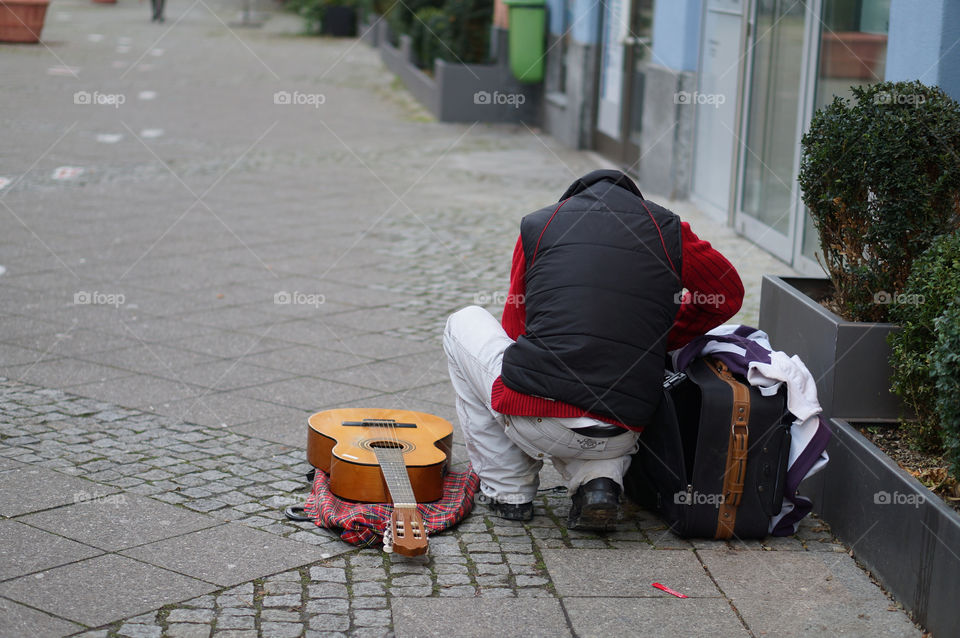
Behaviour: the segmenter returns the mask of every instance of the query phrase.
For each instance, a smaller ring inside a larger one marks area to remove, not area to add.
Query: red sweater
[[[732,264],[706,241],[699,239],[693,232],[687,222],[682,222],[682,265],[681,282],[686,291],[667,340],[667,348],[671,350],[684,346],[694,338],[727,321],[741,308],[744,291],[739,275]],[[605,422],[628,427],[608,417],[594,414],[566,403],[528,395],[507,388],[498,376],[492,388],[492,408],[502,414],[530,416],[571,417],[589,416]],[[513,256],[509,291],[502,318],[502,326],[510,338],[515,340],[525,331],[525,278],[526,262],[521,241],[518,237]]]

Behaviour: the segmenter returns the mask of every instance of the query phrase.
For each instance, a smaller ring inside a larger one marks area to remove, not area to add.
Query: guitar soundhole
[[[411,443],[407,441],[399,440],[369,439],[359,443],[358,447],[374,451],[377,449],[395,449],[399,450],[403,453],[408,453],[414,450],[415,446]]]

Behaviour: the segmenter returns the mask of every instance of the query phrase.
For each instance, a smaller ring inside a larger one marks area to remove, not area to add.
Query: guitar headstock
[[[427,534],[421,517],[416,508],[406,507],[395,507],[387,528],[384,532],[385,546],[385,551],[395,551],[406,556],[417,556],[426,553],[428,548]]]

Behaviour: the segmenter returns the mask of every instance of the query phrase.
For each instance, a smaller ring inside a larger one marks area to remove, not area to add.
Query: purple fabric
[[[817,431],[807,445],[788,470],[785,488],[785,498],[794,505],[794,509],[779,520],[771,534],[775,536],[789,536],[795,533],[797,524],[812,510],[812,501],[805,497],[798,495],[797,491],[800,483],[819,459],[821,454],[826,448],[832,436],[832,432],[824,419],[820,415]]]
[[[710,356],[723,362],[733,372],[742,376],[746,376],[748,368],[750,362],[770,363],[770,352],[760,344],[747,337],[757,332],[756,328],[740,325],[733,334],[723,335],[703,335],[694,339],[681,350],[676,359],[676,370],[684,370],[699,356],[707,345],[712,342],[728,343],[743,349],[746,354],[742,355],[736,353],[723,351],[709,353]]]

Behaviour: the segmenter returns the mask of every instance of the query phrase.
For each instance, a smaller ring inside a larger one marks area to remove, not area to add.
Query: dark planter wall
[[[830,460],[824,470],[802,484],[801,492],[813,500],[816,513],[829,523],[833,532],[853,549],[854,554],[914,616],[919,622],[936,636],[955,636],[960,626],[960,515],[901,468],[847,422],[835,419],[830,422],[833,436],[828,449]]]
[[[497,48],[495,64],[484,65],[474,64],[469,65],[450,63],[440,60],[435,61],[433,78],[412,63],[411,43],[409,36],[400,36],[400,48],[393,47],[386,36],[386,24],[381,21],[380,32],[376,38],[385,65],[400,78],[411,93],[439,120],[445,122],[496,122],[537,124],[540,120],[542,84],[521,84],[514,79],[507,64],[506,37],[495,37],[491,40]]]
[[[819,296],[831,289],[827,279],[785,278],[765,275],[762,282],[759,327],[768,334],[775,349],[800,357],[816,380],[819,399],[825,415],[852,421],[896,421],[904,412],[900,399],[889,390],[892,370],[888,362],[890,349],[886,342],[887,335],[898,328],[894,324],[849,322],[828,310],[809,296]]]

